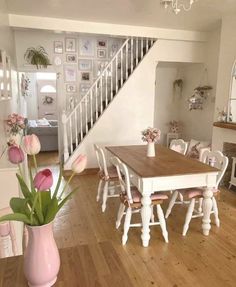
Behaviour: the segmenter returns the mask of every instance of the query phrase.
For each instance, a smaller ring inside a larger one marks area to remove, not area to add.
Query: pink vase
[[[29,287],[48,287],[53,286],[57,279],[57,275],[59,271],[60,265],[60,259],[58,249],[55,241],[53,236],[52,223],[41,226],[27,226],[28,234],[28,243],[25,251],[24,258],[24,272],[27,279]]]

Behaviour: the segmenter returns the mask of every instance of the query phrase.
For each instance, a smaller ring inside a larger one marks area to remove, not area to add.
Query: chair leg
[[[107,180],[104,185],[103,192],[103,199],[102,208],[102,212],[105,212],[106,208],[106,204],[108,196],[109,184]]]
[[[117,216],[116,225],[116,229],[118,229],[120,225],[122,218],[124,214],[125,209],[125,205],[122,203],[120,203],[120,204]]]
[[[126,213],[124,225],[124,232],[122,238],[122,245],[125,245],[127,241],[128,237],[128,233],[130,226],[131,218],[132,214],[132,210],[131,207],[128,207],[126,211]]]
[[[178,193],[178,191],[174,191],[174,192],[169,203],[169,205],[166,212],[165,218],[167,219],[169,216],[175,203],[178,196],[179,191]]]
[[[202,213],[202,208],[203,198],[200,198],[199,200],[198,213]]]
[[[162,230],[162,234],[166,243],[168,243],[168,233],[166,227],[166,223],[163,211],[160,205],[158,203],[157,208],[157,213],[160,224]]]
[[[155,221],[154,210],[152,209],[154,209],[152,204],[151,207],[151,222],[154,223]]]
[[[193,212],[194,210],[195,202],[195,198],[191,199],[188,209],[186,216],[184,225],[183,230],[183,231],[182,235],[185,236],[186,236],[186,234],[188,230],[190,221],[191,221]]]
[[[213,206],[213,210],[215,218],[215,223],[217,227],[220,227],[220,221],[218,215],[218,208],[217,203],[215,197],[212,198]]]
[[[103,180],[100,180],[98,185],[97,196],[96,198],[97,202],[101,199],[100,198],[102,191]]]
[[[179,198],[182,203],[184,200],[183,195],[179,192],[178,191]]]

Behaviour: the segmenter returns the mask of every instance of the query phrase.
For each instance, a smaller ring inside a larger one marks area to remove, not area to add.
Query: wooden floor
[[[101,204],[96,202],[98,179],[95,175],[76,176],[72,182],[71,187],[79,186],[79,192],[66,205],[57,217],[54,224],[55,237],[59,248],[68,248],[76,246],[76,248],[70,249],[70,256],[64,257],[61,252],[62,267],[56,286],[74,287],[78,286],[85,287],[144,287],[148,286],[171,287],[193,286],[206,287],[219,287],[236,286],[236,194],[223,189],[218,198],[221,222],[221,227],[212,226],[210,236],[204,237],[201,232],[201,219],[192,220],[189,231],[186,237],[182,237],[181,233],[186,209],[176,205],[167,222],[169,234],[169,245],[163,241],[159,225],[151,227],[151,236],[150,245],[147,249],[142,247],[140,238],[141,228],[132,228],[129,232],[129,238],[126,246],[121,246],[122,228],[115,230],[115,220],[119,202],[118,198],[109,199],[106,213],[101,213]],[[63,279],[63,272],[70,272],[75,276],[73,286]],[[57,167],[53,167],[54,173],[58,173]],[[139,219],[140,214],[136,214],[134,220]],[[12,287],[19,286],[16,282]],[[166,203],[162,208],[166,210]]]

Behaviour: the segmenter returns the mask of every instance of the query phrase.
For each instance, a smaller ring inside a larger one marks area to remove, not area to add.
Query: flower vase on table
[[[13,213],[0,217],[0,222],[7,221],[20,221],[24,223],[27,229],[26,236],[26,249],[24,255],[24,271],[29,287],[51,287],[56,282],[58,273],[60,268],[60,259],[58,250],[53,236],[52,223],[57,214],[64,205],[78,189],[78,187],[68,193],[69,184],[74,176],[84,170],[87,162],[86,156],[80,154],[71,166],[72,174],[68,181],[62,189],[60,189],[62,178],[62,168],[54,191],[51,190],[53,183],[53,177],[50,169],[46,169],[38,170],[36,155],[40,152],[41,146],[39,140],[36,135],[23,136],[22,143],[23,151],[20,146],[12,145],[8,148],[8,156],[11,163],[19,165],[19,174],[16,175],[22,192],[23,198],[12,198],[9,203]],[[23,176],[22,165],[25,159],[25,153],[29,156],[33,156],[34,168],[29,167],[30,180],[25,180]]]
[[[150,127],[143,131],[142,132],[142,140],[145,142],[147,142],[147,157],[155,157],[155,143],[160,139],[161,131],[159,129],[155,128],[152,128]]]

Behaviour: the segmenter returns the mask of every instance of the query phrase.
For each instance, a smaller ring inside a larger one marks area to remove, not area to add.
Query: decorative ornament
[[[21,79],[21,90],[22,96],[30,96],[29,91],[29,87],[30,81],[28,77],[24,74],[22,74]]]
[[[163,5],[165,9],[171,8],[173,12],[177,15],[181,10],[182,8],[185,11],[189,11],[194,3],[199,0],[160,0],[161,4]]]
[[[177,121],[173,120],[169,122],[169,129],[170,133],[178,133],[180,129],[180,123]]]
[[[49,104],[47,105],[53,104],[54,100],[53,98],[49,96],[45,96],[43,103],[44,104]]]

